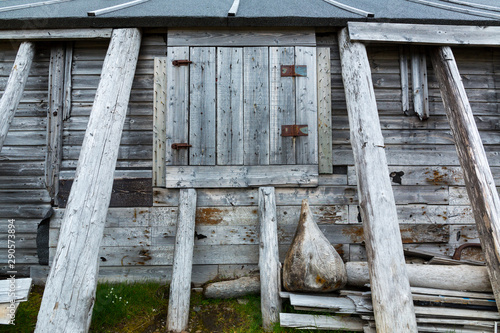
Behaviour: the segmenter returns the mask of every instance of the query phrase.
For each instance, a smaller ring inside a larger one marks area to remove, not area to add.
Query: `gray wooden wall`
[[[459,244],[476,240],[474,223],[457,157],[435,80],[429,63],[429,81],[430,119],[421,122],[416,115],[405,116],[402,111],[399,57],[399,46],[368,46],[369,55],[392,181],[405,247],[451,254]],[[349,139],[349,130],[340,67],[338,48],[335,35],[318,34],[318,46],[331,46],[334,174],[321,176],[318,188],[281,188],[276,191],[279,225],[280,251],[282,258],[292,239],[302,198],[308,198],[322,230],[347,261],[364,259],[362,232],[357,206],[356,181]],[[0,191],[8,193],[0,198],[3,219],[0,225],[6,230],[7,219],[13,214],[25,227],[26,245],[19,243],[19,253],[26,253],[25,264],[37,264],[35,240],[37,227],[50,201],[43,189],[46,105],[41,102],[46,96],[48,57],[47,53],[37,55],[33,71],[40,71],[38,79],[30,78],[25,96],[0,158]],[[130,204],[128,208],[111,208],[100,253],[102,276],[110,280],[151,278],[166,279],[170,277],[179,190],[154,188],[152,204],[143,207]],[[257,269],[258,249],[257,189],[199,189],[193,282],[202,282],[215,277],[243,274]],[[151,178],[153,111],[153,57],[165,56],[166,46],[162,35],[145,35],[121,144],[116,178]],[[499,51],[495,49],[455,48],[455,53],[497,183],[500,184],[500,134],[499,95],[500,74]],[[72,179],[108,42],[76,42],[74,46],[72,76],[73,91],[71,117],[64,123],[62,179]],[[54,255],[62,209],[56,209],[50,225],[50,254]],[[2,82],[6,81],[16,51],[2,52]],[[6,250],[0,255],[2,265],[6,262]],[[41,274],[46,270],[38,265],[35,269]],[[136,195],[141,195],[141,189],[132,189]],[[0,243],[5,250],[5,236]],[[30,196],[23,195],[29,188]],[[127,191],[126,187],[116,191]]]

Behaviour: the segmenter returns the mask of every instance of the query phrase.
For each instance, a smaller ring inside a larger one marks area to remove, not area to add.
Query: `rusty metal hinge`
[[[308,136],[308,125],[282,125],[281,128],[281,136],[284,137]]]
[[[307,75],[307,66],[305,65],[281,65],[281,77],[306,77]]]
[[[172,63],[173,65],[178,67],[181,66],[187,66],[193,62],[189,60],[173,60]]]
[[[172,149],[185,149],[193,146],[187,143],[173,143],[171,146]]]

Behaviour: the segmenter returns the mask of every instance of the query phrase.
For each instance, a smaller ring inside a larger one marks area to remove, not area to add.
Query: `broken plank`
[[[356,308],[354,304],[350,299],[342,297],[333,297],[314,295],[300,294],[290,293],[289,296],[290,302],[294,307],[309,308],[320,308],[326,310],[330,312],[349,314],[355,312]]]
[[[363,322],[361,319],[353,317],[344,317],[340,316],[336,317],[332,316],[322,316],[293,313],[280,313],[280,327],[286,327],[302,329],[314,329],[337,330],[345,330],[361,332],[363,331]]]
[[[0,303],[8,303],[14,300],[18,302],[27,301],[32,282],[32,278],[17,278],[13,279],[8,279],[0,280]],[[15,289],[11,289],[11,284],[15,285]]]
[[[446,289],[427,288],[417,287],[411,287],[412,294],[424,294],[444,296],[459,297],[474,299],[481,299],[494,300],[494,295],[491,293],[487,293],[458,291]]]

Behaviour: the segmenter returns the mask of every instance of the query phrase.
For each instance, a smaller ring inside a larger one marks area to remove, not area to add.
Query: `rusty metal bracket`
[[[172,63],[173,65],[178,67],[181,66],[187,66],[193,62],[189,60],[173,60]]]
[[[281,128],[281,136],[284,137],[293,137],[304,136],[308,136],[308,125],[282,125]]]
[[[192,145],[187,143],[173,143],[171,146],[172,149],[186,149],[190,147],[192,147]]]
[[[481,248],[481,244],[479,243],[467,243],[460,245],[455,251],[452,258],[452,259],[457,260],[461,260],[461,254],[463,249],[471,247]]]
[[[281,77],[306,77],[307,75],[307,66],[305,65],[281,65]]]

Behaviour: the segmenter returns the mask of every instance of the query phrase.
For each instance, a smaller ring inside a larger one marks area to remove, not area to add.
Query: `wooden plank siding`
[[[422,121],[414,114],[412,95],[409,96],[409,116],[403,115],[399,45],[371,45],[367,47],[382,131],[384,137],[391,181],[395,197],[399,222],[409,229],[422,232],[435,225],[445,224],[451,228],[447,237],[422,239],[423,234],[403,247],[449,254],[462,242],[477,240],[473,218],[465,191],[463,177],[433,70],[428,66],[429,119]],[[0,156],[0,233],[7,228],[7,218],[15,218],[20,238],[16,259],[24,268],[38,263],[36,244],[37,226],[49,208],[51,198],[45,192],[44,174],[47,137],[47,95],[50,49],[37,44],[37,52],[23,96]],[[366,259],[362,245],[344,234],[334,235],[338,231],[359,232],[360,219],[354,169],[336,33],[316,33],[317,46],[330,49],[330,66],[332,141],[332,174],[320,175],[317,188],[276,188],[277,217],[281,228],[280,253],[282,259],[294,232],[302,198],[308,198],[318,222],[346,259]],[[111,209],[106,228],[104,245],[101,249],[101,277],[115,281],[126,276],[137,279],[144,275],[167,280],[171,274],[170,261],[173,255],[172,223],[177,213],[179,190],[157,187],[145,189],[124,186],[117,193],[124,196],[146,194],[154,207],[133,206]],[[198,189],[197,232],[200,237],[195,240],[193,281],[207,281],[218,275],[228,277],[245,274],[257,269],[259,245],[250,241],[256,233],[258,189],[220,189]],[[151,176],[153,161],[153,147],[154,57],[166,57],[167,48],[162,35],[144,35],[121,143],[115,178],[141,178],[141,184],[147,184],[146,178]],[[453,47],[454,53],[489,160],[495,182],[500,183],[500,49]],[[64,123],[61,174],[72,180],[99,79],[108,41],[74,41],[71,71],[71,115]],[[216,141],[217,153],[225,151],[234,155],[217,155],[216,160],[221,165],[243,165],[243,137],[250,128],[243,124],[244,96],[242,77],[245,52],[265,45],[246,49],[239,47],[218,48],[216,104],[216,115],[231,113],[231,118],[217,116],[216,135],[221,138],[224,126],[234,130],[226,142]],[[0,90],[4,88],[17,51],[17,46],[0,42]],[[269,61],[270,69],[261,74],[269,78],[270,87],[266,88],[270,114],[276,112],[274,103],[286,103],[280,95],[288,88],[282,83],[273,86],[272,51]],[[55,246],[60,210],[51,221],[51,246]],[[4,240],[0,239],[0,274],[7,261]],[[270,157],[270,164],[285,164],[283,155]],[[276,44],[270,50],[283,50],[288,45]],[[276,97],[268,93],[277,87]],[[269,137],[270,143],[279,138]]]
[[[7,232],[9,220],[14,218],[16,231],[16,269],[19,276],[29,274],[29,265],[38,264],[36,240],[38,225],[50,208],[51,199],[46,189],[45,174],[45,156],[47,140],[48,82],[50,51],[50,47],[40,45],[35,48],[35,56],[22,97],[0,154],[0,212],[0,273],[0,277],[10,270],[7,266]],[[19,44],[11,41],[0,43],[0,95],[2,94],[14,62]]]

